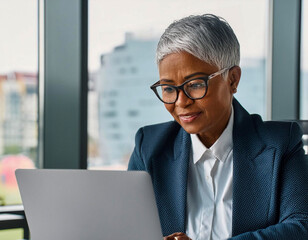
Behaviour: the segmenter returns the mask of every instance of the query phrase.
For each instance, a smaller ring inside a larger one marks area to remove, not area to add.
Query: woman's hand
[[[163,238],[163,240],[192,240],[192,239],[188,237],[185,233],[177,232],[175,233],[174,233],[170,235]]]

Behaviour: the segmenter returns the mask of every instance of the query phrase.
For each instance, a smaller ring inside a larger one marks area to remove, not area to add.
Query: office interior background
[[[264,120],[308,120],[308,0],[302,0],[166,0],[146,1],[142,0],[119,1],[93,0],[12,0],[0,2],[0,203],[2,207],[21,204],[18,188],[14,174],[16,168],[48,168],[125,170],[134,145],[134,135],[139,128],[145,125],[172,120],[168,113],[150,90],[150,85],[158,80],[158,73],[155,61],[155,49],[160,36],[168,25],[175,20],[189,15],[211,13],[221,16],[228,21],[238,38],[241,46],[241,61],[242,75],[238,92],[235,96],[250,113],[260,114]],[[22,228],[12,230],[0,230],[0,239],[22,239]]]

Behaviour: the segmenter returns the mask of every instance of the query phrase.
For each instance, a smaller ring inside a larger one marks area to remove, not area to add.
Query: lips
[[[194,113],[182,114],[178,115],[178,116],[181,121],[181,122],[188,123],[192,122],[197,118],[199,117],[200,113],[201,112],[196,112],[198,113]]]

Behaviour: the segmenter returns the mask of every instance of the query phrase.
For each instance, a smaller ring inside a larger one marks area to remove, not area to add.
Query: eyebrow
[[[167,79],[160,79],[159,82],[163,82],[161,81],[169,83],[175,82],[173,80]]]
[[[186,80],[197,75],[204,75],[208,76],[208,74],[203,72],[198,72],[194,73],[184,77],[185,81]]]

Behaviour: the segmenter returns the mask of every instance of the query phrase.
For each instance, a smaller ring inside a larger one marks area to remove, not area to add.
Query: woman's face
[[[203,137],[209,140],[212,139],[216,141],[226,126],[231,113],[232,96],[238,84],[240,76],[240,67],[235,67],[230,70],[226,80],[220,75],[213,78],[208,81],[208,90],[206,95],[203,99],[195,100],[188,98],[180,89],[177,101],[173,104],[165,104],[166,108],[177,122],[190,134],[198,134],[202,141]],[[206,75],[210,75],[220,70],[216,67],[200,60],[187,52],[181,52],[168,55],[159,63],[159,73],[161,83],[167,83],[177,86],[190,79]],[[235,74],[231,73],[235,70]],[[194,77],[186,77],[190,75]]]

